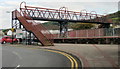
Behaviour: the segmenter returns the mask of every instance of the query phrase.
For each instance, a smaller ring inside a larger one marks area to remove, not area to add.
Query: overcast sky
[[[117,11],[118,11],[118,1],[120,0],[23,0],[28,4],[26,5],[33,6],[42,7],[49,8],[60,9],[58,8],[65,6],[66,8],[67,6],[69,10],[75,11],[79,11],[85,9],[89,12],[91,11],[95,11],[99,14],[106,14],[113,13]],[[19,9],[19,6],[22,1],[20,0],[0,0],[0,29],[11,28],[11,11],[15,9]]]

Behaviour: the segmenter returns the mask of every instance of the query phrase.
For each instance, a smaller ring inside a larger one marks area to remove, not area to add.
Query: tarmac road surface
[[[80,62],[76,57],[64,52],[54,50],[44,49],[37,49],[31,48],[15,47],[2,45],[2,67],[15,67],[15,69],[16,69],[20,67],[69,67],[71,69],[80,69],[77,67],[81,67]]]

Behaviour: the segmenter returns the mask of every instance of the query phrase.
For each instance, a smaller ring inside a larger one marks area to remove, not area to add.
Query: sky
[[[84,9],[88,11],[88,12],[95,11],[99,14],[104,14],[102,15],[107,14],[113,13],[118,11],[118,4],[119,0],[23,0],[24,1],[25,1],[28,6],[43,7],[48,8],[59,9],[59,8],[64,6],[68,8],[68,10],[75,11],[80,12],[78,11],[84,10]],[[20,6],[19,6],[22,1],[22,0],[0,0],[0,29],[4,29],[11,28],[11,11],[16,10],[14,9],[19,9]]]

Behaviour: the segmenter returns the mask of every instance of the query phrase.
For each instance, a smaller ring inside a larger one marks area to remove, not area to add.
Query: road
[[[17,47],[7,46],[3,45],[2,48],[2,67],[17,67],[15,68],[20,67],[81,67],[79,63],[78,59],[75,59],[77,58],[70,55],[71,54],[66,54],[66,53],[54,50],[42,49],[29,48]]]

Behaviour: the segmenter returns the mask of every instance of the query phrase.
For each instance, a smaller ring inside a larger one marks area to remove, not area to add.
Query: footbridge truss
[[[43,26],[42,24],[39,24],[39,26],[36,25],[38,24],[33,21],[36,20],[51,21],[55,21],[59,23],[60,25],[60,34],[64,34],[62,33],[63,29],[65,32],[68,31],[67,28],[68,30],[67,25],[68,27],[68,22],[72,22],[77,23],[75,22],[87,23],[102,24],[104,28],[105,27],[109,27],[110,25],[111,23],[112,25],[112,20],[108,19],[108,16],[106,15],[100,15],[98,14],[94,11],[90,12],[90,13],[85,10],[79,11],[81,12],[69,11],[68,8],[64,7],[62,7],[59,9],[55,9],[45,8],[39,7],[27,6],[25,2],[22,2],[20,5],[20,11],[16,11],[18,10],[12,11],[15,12],[11,15],[13,15],[12,20],[13,24],[12,22],[12,27],[16,26],[17,25],[13,25],[17,23],[13,21],[16,20],[17,20],[21,23],[20,24],[19,26],[21,27],[20,25],[23,25],[25,29],[26,29],[33,33],[40,41],[44,45],[53,45],[52,41],[49,39],[52,39],[47,37],[52,35],[46,35],[44,31],[44,33],[42,32],[45,30],[45,31],[50,32],[45,28]],[[46,38],[47,39],[42,40],[44,39],[40,39],[43,37],[39,37],[38,33],[39,31],[39,34]],[[27,28],[27,26],[29,26],[30,25],[31,25],[30,27],[32,28]],[[38,31],[34,30],[36,29],[40,30]],[[45,40],[47,40],[47,44],[46,44]],[[28,22],[30,24],[28,25],[27,25]],[[43,29],[43,28],[45,29],[44,30]],[[48,34],[50,33],[46,33]]]

